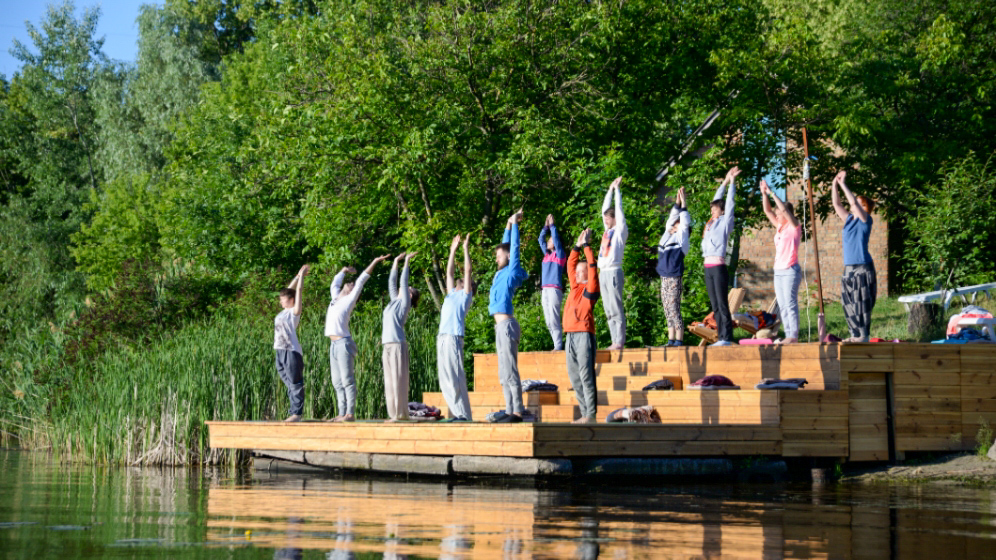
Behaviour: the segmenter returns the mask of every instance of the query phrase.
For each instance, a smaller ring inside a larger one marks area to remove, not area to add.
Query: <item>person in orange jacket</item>
[[[591,229],[586,229],[579,235],[576,246],[572,250],[567,262],[570,290],[563,316],[563,327],[566,337],[565,345],[568,374],[579,403],[582,416],[573,423],[590,423],[596,421],[597,390],[595,376],[595,331],[593,310],[600,293],[597,263],[590,247]],[[580,252],[583,248],[586,262],[579,262]]]

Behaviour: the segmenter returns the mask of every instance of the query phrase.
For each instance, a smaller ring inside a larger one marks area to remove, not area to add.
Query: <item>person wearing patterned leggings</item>
[[[658,256],[657,272],[661,278],[660,294],[668,327],[668,346],[681,346],[683,338],[683,324],[681,314],[681,297],[683,285],[684,259],[689,250],[690,215],[686,207],[684,187],[678,190],[675,202],[665,226],[665,230],[657,246]]]

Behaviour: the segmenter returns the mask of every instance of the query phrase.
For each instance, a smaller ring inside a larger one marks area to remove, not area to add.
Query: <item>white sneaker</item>
[[[721,340],[714,343],[709,345],[709,346],[713,347],[730,346],[732,345],[732,342],[728,341]]]

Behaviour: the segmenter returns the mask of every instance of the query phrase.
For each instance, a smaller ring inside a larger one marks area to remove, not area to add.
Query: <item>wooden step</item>
[[[469,393],[469,398],[471,406],[483,406],[504,407],[504,394],[500,391],[473,391]],[[558,392],[525,392],[523,395],[525,405],[558,404]],[[445,406],[446,403],[442,393],[428,393],[423,393],[423,403],[439,408]]]

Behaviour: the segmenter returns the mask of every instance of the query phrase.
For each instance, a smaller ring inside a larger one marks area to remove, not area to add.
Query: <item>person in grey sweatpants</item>
[[[409,349],[404,330],[404,326],[410,310],[418,304],[419,294],[417,289],[409,287],[409,269],[410,261],[417,253],[400,254],[394,261],[389,278],[389,289],[390,301],[385,308],[382,315],[383,322],[382,339],[383,352],[382,356],[385,390],[385,396],[389,422],[408,420],[409,372]],[[398,282],[398,263],[401,258],[405,259],[400,281]]]
[[[596,421],[597,405],[597,389],[595,365],[595,342],[594,307],[599,295],[599,282],[596,263],[590,247],[590,230],[586,229],[580,235],[568,259],[569,283],[571,288],[564,312],[564,328],[566,332],[566,355],[568,376],[578,401],[581,415],[574,423],[587,423]],[[579,259],[582,249],[587,261],[582,263]]]
[[[331,299],[328,307],[324,333],[330,340],[330,360],[331,380],[337,399],[338,415],[331,421],[338,422],[349,422],[354,420],[357,391],[355,377],[355,361],[357,349],[349,328],[349,321],[363,287],[370,277],[375,266],[390,256],[384,255],[374,259],[354,282],[344,283],[346,273],[356,273],[353,267],[344,267],[335,277],[330,287]]]
[[[448,409],[448,420],[465,421],[473,421],[465,372],[463,365],[463,354],[465,323],[466,314],[472,303],[473,291],[471,276],[471,263],[468,246],[470,234],[463,238],[464,263],[463,278],[454,279],[456,249],[460,243],[460,235],[455,236],[452,242],[448,259],[446,283],[447,291],[441,310],[441,320],[437,340],[437,368],[441,390]]]
[[[309,270],[308,265],[304,265],[286,288],[280,291],[279,300],[282,310],[274,319],[274,337],[275,363],[279,376],[286,387],[290,405],[290,416],[284,420],[287,422],[296,422],[301,420],[304,402],[303,373],[303,353],[296,334],[296,329],[300,321],[303,297],[303,280]]]
[[[600,246],[597,265],[603,306],[610,333],[612,344],[607,348],[611,350],[622,349],[625,343],[626,333],[626,320],[623,304],[624,278],[622,268],[623,254],[628,235],[628,230],[623,212],[620,186],[622,177],[618,177],[611,184],[603,202],[602,217],[605,229]]]
[[[521,422],[525,411],[523,404],[521,381],[519,375],[517,363],[518,344],[521,337],[520,327],[514,316],[513,295],[529,274],[521,267],[519,224],[523,217],[521,209],[508,219],[501,244],[495,248],[497,269],[489,294],[489,312],[495,320],[496,348],[499,360],[499,371],[506,407],[505,411],[498,411],[488,416],[489,422],[512,423]]]

